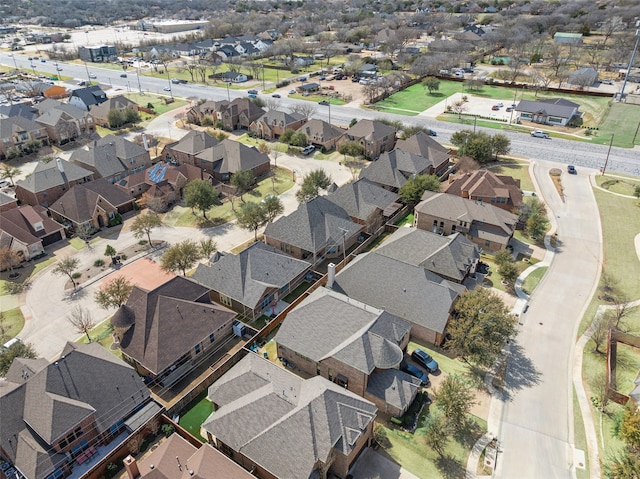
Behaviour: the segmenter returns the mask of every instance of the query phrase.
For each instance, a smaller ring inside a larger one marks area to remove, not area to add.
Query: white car
[[[89,77],[91,79],[95,79],[97,78],[95,74],[90,74]]]
[[[549,134],[546,133],[541,130],[535,130],[531,132],[531,135],[532,137],[549,139],[550,138]]]
[[[498,106],[500,108],[501,108],[505,105],[501,102],[499,102],[495,105]]]

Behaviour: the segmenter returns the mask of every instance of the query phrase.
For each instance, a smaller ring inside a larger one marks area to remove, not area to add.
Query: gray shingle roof
[[[450,156],[448,149],[439,144],[436,140],[423,131],[421,131],[404,140],[397,140],[396,149],[422,156],[430,162],[434,169],[438,170],[444,163],[448,162]]]
[[[420,380],[402,371],[395,369],[389,369],[373,373],[368,379],[366,392],[371,395],[381,399],[386,403],[399,409],[403,412],[407,409],[415,397],[420,387]]]
[[[541,101],[521,100],[516,107],[516,111],[537,114],[543,113],[549,116],[555,116],[563,118],[569,118],[573,115],[574,111],[580,105],[563,99],[549,99],[551,100]]]
[[[202,151],[196,157],[212,164],[213,171],[222,174],[232,174],[241,171],[251,170],[271,161],[266,154],[261,153],[254,147],[249,147],[239,142],[230,139],[226,139],[218,144]]]
[[[225,307],[209,303],[207,295],[208,289],[186,278],[178,276],[151,291],[147,291],[135,286],[125,305],[132,310],[135,317],[134,325],[121,338],[121,349],[129,356],[133,358],[154,374],[159,374],[171,365],[197,343],[205,339],[222,325],[229,323],[236,314]]]
[[[93,85],[88,87],[76,89],[72,91],[71,96],[79,98],[88,108],[94,105],[98,104],[102,102],[107,101],[107,97],[105,92],[97,85]]]
[[[238,254],[230,254],[218,255],[216,260],[211,265],[199,264],[191,278],[214,291],[219,292],[253,309],[259,305],[268,291],[274,288],[281,289],[311,267],[309,263],[291,257],[263,243],[258,241]]]
[[[275,339],[277,343],[317,362],[331,357],[369,375],[375,368],[384,369],[398,367],[404,356],[398,344],[411,327],[408,322],[378,309],[359,302],[325,288],[319,288],[289,313],[279,329]]]
[[[422,197],[422,201],[416,205],[415,210],[418,213],[428,214],[453,221],[465,221],[471,224],[475,222],[495,226],[501,229],[505,234],[509,236],[513,233],[518,217],[514,214],[485,202],[476,201],[463,198],[449,194],[426,191]]]
[[[327,462],[334,449],[346,455],[352,451],[356,441],[375,417],[377,408],[370,402],[321,377],[304,380],[253,353],[248,354],[209,389],[209,398],[220,407],[202,425],[210,433],[235,450],[243,454],[281,479],[295,479],[315,477],[318,461]],[[286,460],[281,459],[286,450]]]
[[[470,266],[478,261],[480,257],[480,251],[476,245],[459,233],[448,236],[444,236],[413,228],[398,228],[381,246],[376,249],[376,253],[409,263],[416,266],[420,266],[432,272],[453,280],[462,281],[469,272]]]
[[[216,138],[203,131],[198,131],[192,130],[186,135],[176,144],[171,147],[171,149],[188,154],[194,155],[206,149],[216,145],[220,142]]]
[[[150,393],[133,369],[97,343],[85,344],[67,343],[60,359],[51,364],[44,365],[40,362],[14,361],[7,375],[8,381],[0,381],[0,415],[2,419],[2,432],[0,439],[1,448],[10,455],[9,459],[30,479],[43,479],[53,472],[64,456],[53,453],[50,445],[61,436],[73,429],[89,414],[94,414],[94,424],[98,433],[102,433],[122,419],[127,418],[135,408],[149,399]],[[21,384],[11,383],[9,379],[17,379]]]
[[[288,125],[305,119],[305,116],[300,113],[295,112],[289,113],[277,110],[269,110],[260,117],[255,121],[261,121],[270,126],[276,126],[285,127]]]
[[[345,294],[349,297],[381,309],[415,324],[441,334],[446,327],[452,305],[459,295],[465,290],[464,286],[449,282],[421,267],[378,254],[374,252],[359,255],[345,268],[337,274],[332,289]]]
[[[22,180],[16,181],[16,186],[19,186],[33,193],[41,192],[57,186],[65,185],[66,183],[76,181],[93,176],[93,172],[65,160],[59,159],[63,167],[64,173],[60,172],[58,168],[57,159],[48,163],[38,163],[33,173]]]
[[[81,149],[74,152],[71,157],[70,161],[96,170],[98,175],[105,178],[111,177],[138,168],[146,166],[150,162],[149,153],[141,146],[124,138],[113,136],[115,135],[108,135],[88,146],[88,149]]]
[[[366,220],[374,213],[384,211],[387,207],[396,203],[399,199],[399,195],[383,188],[371,182],[364,177],[354,182],[344,185],[327,196],[327,199],[343,208],[351,217]]]
[[[315,143],[325,143],[338,138],[342,136],[345,131],[329,123],[319,119],[312,119],[300,127],[297,131],[305,133],[310,142]]]
[[[317,197],[307,202],[299,205],[296,211],[273,222],[268,224],[265,230],[265,236],[275,238],[283,242],[311,252],[318,252],[330,245],[338,245],[342,243],[343,237],[347,241],[362,230],[362,226],[354,223],[344,209],[324,197]]]
[[[370,141],[377,141],[389,135],[394,135],[396,130],[390,126],[378,121],[366,119],[362,119],[346,131],[346,135],[357,138],[363,138]]]
[[[400,189],[413,174],[422,174],[427,171],[432,165],[430,161],[419,155],[401,150],[396,148],[390,152],[385,152],[380,155],[379,159],[370,163],[367,167],[362,169],[360,173],[360,178],[365,178],[373,183]]]
[[[0,139],[8,139],[14,136],[14,133],[23,131],[30,132],[39,130],[44,127],[32,120],[21,116],[12,116],[14,117],[5,118],[0,121]]]

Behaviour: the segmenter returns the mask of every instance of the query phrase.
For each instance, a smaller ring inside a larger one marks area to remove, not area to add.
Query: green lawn
[[[531,295],[544,275],[546,274],[548,267],[539,267],[529,274],[525,279],[522,286],[522,290],[529,295]]]
[[[610,191],[615,193],[633,196],[635,192],[636,187],[640,186],[640,180],[636,180],[624,178],[613,177],[605,175],[597,175],[595,177],[597,185]]]
[[[267,141],[263,139],[252,137],[245,133],[236,139],[238,141],[249,146],[254,146],[258,148],[261,143],[266,143],[269,147],[271,151],[276,150],[281,153],[287,153],[288,151],[289,145],[276,141]]]
[[[471,373],[468,364],[446,355],[441,349],[436,349],[430,346],[426,346],[412,341],[410,341],[407,348],[407,353],[411,354],[416,348],[420,348],[430,354],[437,362],[441,371],[446,371],[446,373],[452,375],[467,376]]]
[[[636,105],[613,102],[611,106],[602,110],[602,120],[594,122],[591,126],[597,126],[598,130],[594,134],[592,142],[598,144],[609,144],[611,140],[611,135],[614,135],[613,145],[620,147],[630,148],[634,147],[633,138],[638,126],[638,108]],[[640,133],[636,138],[635,145],[640,145]],[[581,103],[581,110],[585,112]]]
[[[300,296],[310,287],[311,287],[312,283],[304,281],[299,285],[291,292],[282,299],[284,301],[290,304],[291,303]]]
[[[405,224],[413,225],[414,221],[414,213],[410,212],[403,218],[399,220],[396,224],[396,225],[401,227],[402,226],[407,225]]]
[[[404,468],[420,478],[430,479],[435,478],[460,478],[465,476],[466,462],[472,445],[486,430],[487,426],[485,421],[475,416],[467,415],[475,426],[473,431],[464,438],[453,436],[446,447],[444,457],[440,457],[436,452],[427,447],[423,439],[426,433],[423,424],[428,412],[423,412],[420,421],[419,426],[413,434],[398,429],[383,426],[382,430],[386,438],[383,450]]]
[[[213,404],[207,398],[207,391],[205,390],[192,402],[186,407],[180,415],[179,425],[191,433],[195,437],[204,442],[207,442],[200,434],[200,427],[213,411]]]
[[[490,273],[485,279],[486,284],[491,283],[490,286],[504,292],[511,294],[513,294],[512,288],[503,284],[501,275],[499,274],[497,265],[493,260],[493,256],[487,255],[486,253],[482,253],[481,260],[489,265],[490,269]],[[520,275],[531,263],[526,263],[523,261],[516,261],[515,265]]]
[[[1,313],[2,317],[3,326],[5,329],[5,335],[0,339],[2,344],[18,335],[23,328],[25,320],[20,308],[18,307]]]
[[[16,281],[24,282],[32,278],[45,268],[50,265],[56,262],[56,257],[48,257],[48,258],[34,261],[36,262],[23,263],[23,268],[20,269],[21,275]],[[5,290],[5,286],[7,282],[5,278],[9,277],[6,271],[0,275],[0,296],[8,294]]]
[[[168,97],[146,93],[145,94],[135,93],[126,93],[124,96],[143,107],[147,107],[150,102],[153,106],[153,110],[159,115],[163,114],[188,104],[187,100],[175,98],[174,103],[166,104],[164,100]],[[147,114],[141,111],[141,117],[144,118]]]
[[[535,191],[533,183],[529,175],[529,164],[525,162],[521,162],[509,160],[505,160],[505,164],[503,165],[499,163],[494,165],[487,166],[488,169],[497,174],[502,175],[507,175],[519,180],[520,180],[520,189],[526,191]]]
[[[163,216],[163,222],[168,225],[175,226],[197,227],[210,226],[227,222],[236,218],[230,201],[225,201],[222,205],[213,207],[207,211],[207,215],[208,221],[203,218],[202,214],[199,210],[194,214],[191,209],[184,206],[178,205],[174,206],[170,211]],[[263,179],[253,191],[244,194],[244,202],[250,202],[259,203],[265,196],[273,194],[279,195],[288,190],[294,185],[291,172],[283,168],[277,168],[275,182],[270,178]],[[243,202],[238,198],[234,200],[234,205],[236,209],[241,208]]]

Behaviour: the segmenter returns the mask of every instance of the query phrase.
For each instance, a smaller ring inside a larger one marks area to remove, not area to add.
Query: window
[[[194,350],[195,348],[195,353],[198,354],[201,352],[201,348],[199,344],[196,344]]]
[[[215,338],[214,333],[212,333],[209,335],[209,339],[210,343],[213,343]]]
[[[231,307],[232,305],[232,299],[229,297],[221,293],[219,294],[220,298],[220,302],[225,305]]]
[[[452,225],[451,230],[451,231],[453,234],[456,230],[456,225],[454,225],[456,224]]]

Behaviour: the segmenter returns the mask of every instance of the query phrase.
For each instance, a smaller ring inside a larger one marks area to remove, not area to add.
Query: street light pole
[[[604,175],[608,164],[610,153],[611,150],[614,137],[614,134],[612,134],[612,135],[607,153],[606,159],[602,171],[602,175]]]
[[[13,60],[15,67],[15,69],[19,71],[19,70],[15,56],[16,55],[12,53],[8,56],[11,56]]]
[[[230,88],[229,90],[231,83],[232,82],[227,82],[226,84],[227,88],[228,100],[230,103]]]
[[[634,62],[636,53],[638,49],[640,42],[640,28],[635,31],[636,40],[633,52],[627,69],[622,87],[618,101],[622,101],[624,96],[624,92],[628,79],[630,72]],[[636,27],[640,27],[640,21],[636,22]]]

